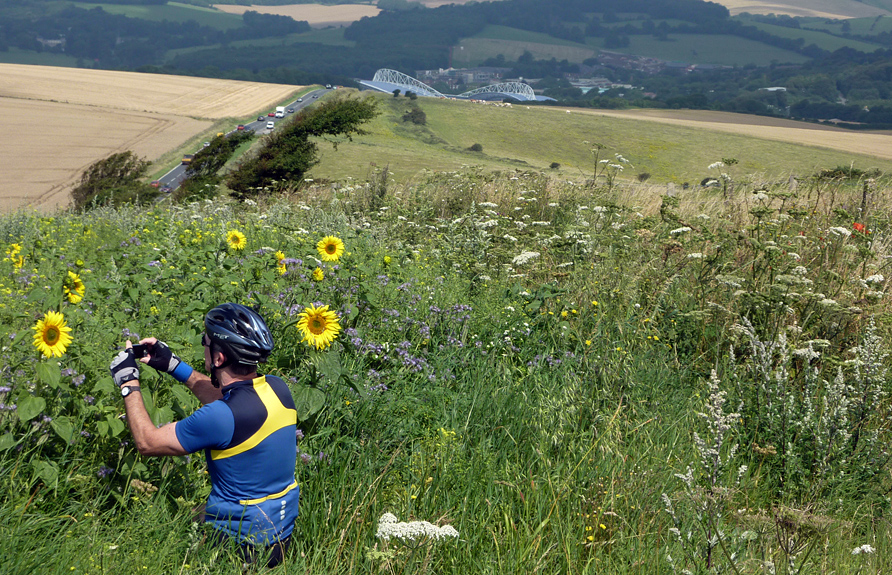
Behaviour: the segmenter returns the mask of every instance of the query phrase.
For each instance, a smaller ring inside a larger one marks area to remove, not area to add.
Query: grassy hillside
[[[740,162],[739,171],[777,176],[812,174],[817,169],[853,164],[862,169],[875,167],[887,171],[892,170],[891,162],[854,154],[705,130],[700,128],[588,115],[575,110],[568,114],[564,108],[515,105],[509,108],[455,101],[420,98],[414,101],[427,115],[427,124],[420,127],[400,119],[412,105],[409,99],[380,95],[382,115],[368,126],[369,134],[341,144],[335,152],[325,142],[320,146],[322,162],[312,170],[316,177],[339,179],[346,177],[365,179],[372,163],[382,166],[388,165],[398,179],[410,178],[423,169],[452,170],[464,165],[479,165],[487,169],[527,169],[546,170],[554,162],[561,164],[559,173],[575,178],[592,171],[591,142],[604,145],[609,156],[617,152],[629,159],[634,168],[627,168],[626,178],[646,171],[657,182],[697,182],[707,175],[706,167],[722,157],[736,157]],[[482,144],[482,152],[472,152],[467,149],[475,143]]]
[[[646,186],[615,186],[602,178],[583,186],[527,173],[488,177],[464,169],[406,185],[308,186],[285,197],[254,203],[200,202],[171,209],[129,207],[47,215],[20,212],[0,217],[0,374],[0,570],[4,575],[121,573],[244,575],[247,571],[232,549],[211,547],[206,527],[190,521],[211,490],[204,456],[150,458],[137,453],[108,365],[126,341],[158,336],[185,362],[203,370],[203,314],[225,300],[256,306],[272,330],[276,348],[260,373],[282,377],[296,399],[300,513],[286,563],[273,573],[465,575],[661,575],[673,573],[888,573],[892,567],[889,444],[890,239],[888,183],[831,178],[791,191],[785,187],[692,190],[674,199]],[[154,425],[181,420],[200,406],[184,385],[140,363],[141,392]],[[385,538],[378,528],[385,513],[455,529],[454,537]],[[325,305],[337,318],[324,321],[333,346],[311,349],[296,322],[312,305]],[[328,235],[342,239],[347,249],[338,261],[321,262],[318,241]]]

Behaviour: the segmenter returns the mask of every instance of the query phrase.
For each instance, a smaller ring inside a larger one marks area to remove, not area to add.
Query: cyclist
[[[279,377],[257,375],[257,363],[265,362],[273,348],[273,337],[261,316],[247,306],[226,302],[206,314],[203,339],[205,367],[211,376],[203,375],[174,355],[166,344],[154,338],[141,339],[149,354],[138,360],[185,383],[203,405],[188,418],[157,428],[151,420],[143,402],[139,385],[139,367],[130,342],[112,361],[110,371],[124,398],[127,420],[139,452],[148,456],[184,455],[204,450],[212,488],[201,519],[213,524],[215,544],[236,540],[246,561],[253,564],[261,552],[270,551],[266,566],[273,567],[283,560],[298,513],[299,491],[294,474],[296,461],[296,411],[289,388]]]

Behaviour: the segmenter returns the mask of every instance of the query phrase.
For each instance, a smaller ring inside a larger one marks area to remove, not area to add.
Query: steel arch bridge
[[[521,100],[535,100],[536,98],[533,89],[527,84],[519,82],[508,82],[490,85],[479,88],[460,94],[460,97],[473,98],[474,96],[495,93],[507,94],[512,96],[516,96]]]
[[[435,97],[447,97],[436,90],[412,77],[397,71],[389,69],[379,69],[375,74],[372,80],[374,82],[380,82],[393,84],[416,90],[423,95],[429,95]]]
[[[503,94],[524,101],[533,101],[537,99],[532,88],[527,84],[520,82],[508,82],[489,85],[466,92],[456,96],[445,95],[416,79],[398,71],[390,69],[378,69],[371,82],[396,86],[416,92],[418,95],[443,98],[445,97],[472,98],[480,96]]]

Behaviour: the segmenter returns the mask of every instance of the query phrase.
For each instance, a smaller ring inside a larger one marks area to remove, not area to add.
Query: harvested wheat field
[[[0,97],[42,100],[92,106],[212,119],[250,115],[270,107],[296,93],[298,86],[191,77],[70,68],[0,64],[0,74],[3,78],[0,88]]]
[[[299,87],[295,86],[136,73],[0,64],[0,128],[6,136],[0,144],[0,212],[28,206],[49,210],[68,205],[70,189],[85,168],[112,153],[130,150],[149,161],[155,161],[165,153],[181,146],[222,119],[250,116],[268,109],[295,94]]]
[[[691,110],[658,110],[650,109],[628,110],[594,110],[573,108],[572,113],[606,116],[646,122],[657,122],[730,133],[770,140],[829,149],[892,160],[892,132],[858,132],[836,127],[782,119],[722,112]]]
[[[859,0],[713,0],[717,3],[727,7],[733,16],[745,12],[753,14],[771,14],[804,17],[813,17],[839,19],[866,17],[872,17],[892,14],[886,10],[872,6]]]
[[[240,15],[249,10],[264,14],[287,16],[298,21],[307,21],[312,27],[345,26],[366,16],[371,17],[377,16],[381,11],[374,6],[367,4],[348,4],[332,5],[310,4],[295,4],[291,5],[265,6],[259,5],[246,6],[228,5],[213,5],[217,9],[232,14]]]

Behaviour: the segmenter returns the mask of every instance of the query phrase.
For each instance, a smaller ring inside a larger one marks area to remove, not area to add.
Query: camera
[[[140,359],[138,358],[146,357],[149,353],[149,349],[147,344],[133,344],[131,349],[132,349],[135,358]]]

